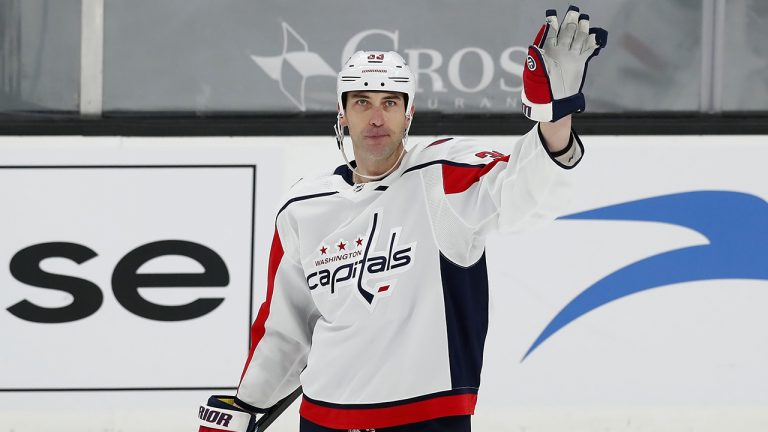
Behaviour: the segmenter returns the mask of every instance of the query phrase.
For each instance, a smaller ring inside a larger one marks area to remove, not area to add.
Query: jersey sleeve
[[[464,149],[457,149],[462,154],[457,159],[460,163],[445,163],[442,168],[443,191],[448,205],[469,231],[475,236],[487,235],[490,231],[513,232],[527,229],[557,218],[568,203],[571,189],[570,169],[577,165],[583,154],[583,146],[578,136],[573,132],[568,147],[555,154],[547,150],[538,126],[515,142],[497,149],[486,148],[480,143],[469,145]]]
[[[275,232],[270,251],[266,299],[260,308],[256,319],[251,328],[251,345],[236,396],[238,405],[259,413],[274,405],[293,391],[299,386],[299,374],[306,365],[313,329],[319,315],[307,287],[303,271],[298,259],[298,247],[294,232],[291,227],[290,216],[285,212],[278,215]]]

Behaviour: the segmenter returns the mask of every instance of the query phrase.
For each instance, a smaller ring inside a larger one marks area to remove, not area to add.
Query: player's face
[[[408,121],[405,116],[405,100],[403,94],[394,92],[372,91],[354,91],[347,94],[345,115],[342,119],[342,125],[347,126],[352,141],[356,161],[361,169],[372,170],[371,174],[376,174],[380,167],[388,170],[399,156],[402,148],[402,140]]]

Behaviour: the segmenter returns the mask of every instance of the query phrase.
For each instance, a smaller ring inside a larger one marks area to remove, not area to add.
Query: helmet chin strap
[[[351,164],[344,150],[343,144],[344,138],[344,126],[341,125],[341,120],[342,116],[340,112],[337,117],[337,121],[334,127],[338,147],[348,168],[355,174],[360,177],[374,181],[379,180],[387,176],[397,168],[405,155],[408,138],[408,132],[410,128],[410,120],[404,132],[402,140],[402,149],[400,154],[397,159],[389,170],[382,174],[377,176],[369,176],[361,173],[355,168]]]

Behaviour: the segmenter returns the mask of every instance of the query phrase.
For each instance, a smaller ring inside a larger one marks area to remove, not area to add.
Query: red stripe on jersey
[[[451,136],[450,138],[446,138],[435,141],[427,146],[427,147],[436,146],[444,143],[453,139]]]
[[[444,192],[447,194],[451,194],[464,192],[494,167],[498,162],[509,162],[509,155],[506,155],[493,161],[485,166],[470,167],[462,166],[456,166],[445,164],[442,165],[442,169]]]
[[[248,357],[241,375],[241,382],[249,365],[256,347],[265,333],[265,323],[269,315],[274,286],[274,282],[276,273],[284,253],[277,229],[276,228],[271,246],[268,269],[267,293],[265,302],[261,305],[256,319],[251,328],[251,345]]]
[[[313,403],[303,398],[300,410],[300,415],[310,421],[325,427],[336,429],[358,429],[385,428],[425,421],[443,417],[474,414],[474,409],[477,399],[477,394],[463,394],[439,397],[392,407],[363,409],[345,409],[324,407]]]

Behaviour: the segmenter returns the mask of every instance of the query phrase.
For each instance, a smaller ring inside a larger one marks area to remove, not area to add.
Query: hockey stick
[[[261,432],[265,430],[302,394],[302,387],[298,387],[297,389],[270,408],[257,420],[254,432]]]

